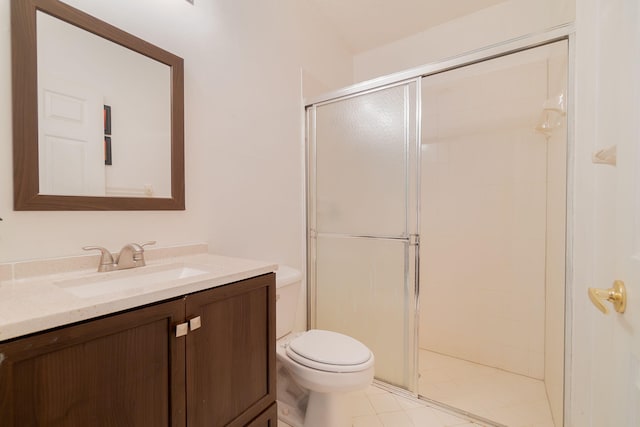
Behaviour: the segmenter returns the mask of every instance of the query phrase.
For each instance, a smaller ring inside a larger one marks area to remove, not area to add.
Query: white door
[[[640,109],[636,99],[634,107],[622,114],[622,119],[629,122],[629,126],[621,126],[620,138],[617,148],[616,184],[617,189],[615,247],[614,279],[623,281],[626,286],[626,310],[621,315],[610,309],[612,319],[595,318],[596,334],[605,338],[602,346],[595,344],[594,349],[595,363],[593,367],[596,373],[595,377],[604,385],[594,384],[598,397],[605,405],[595,405],[594,425],[639,427],[640,423],[640,181],[640,136],[637,123],[640,118]],[[612,284],[606,282],[597,285],[608,287]],[[606,365],[612,369],[603,369]]]
[[[80,195],[103,196],[105,192],[105,166],[103,112],[102,97],[95,91],[72,82],[54,77],[42,72],[39,78],[39,190],[40,194],[57,195]]]
[[[574,250],[573,334],[570,423],[572,427],[640,427],[640,173],[640,86],[637,82],[640,75],[640,7],[636,0],[578,0],[577,5],[577,96],[576,160]],[[624,281],[627,291],[627,305],[625,313],[616,313],[608,301],[609,314],[605,315],[596,309],[587,297],[587,287],[607,289],[615,280]],[[617,149],[617,165],[592,164],[588,156],[614,144]]]

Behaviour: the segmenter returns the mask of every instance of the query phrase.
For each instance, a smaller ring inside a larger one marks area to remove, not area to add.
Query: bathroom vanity
[[[3,426],[205,426],[276,426],[275,377],[275,265],[241,260],[203,254],[196,258],[197,263],[159,263],[126,272],[80,274],[58,280],[49,278],[3,283],[0,288],[0,418]],[[15,307],[25,307],[31,301],[36,308],[48,298],[55,307],[29,316],[16,310],[1,311],[11,304],[6,298],[12,295]],[[189,272],[189,277],[175,277],[176,268],[184,276]],[[114,306],[127,308],[109,312]],[[163,276],[171,277],[161,284]]]

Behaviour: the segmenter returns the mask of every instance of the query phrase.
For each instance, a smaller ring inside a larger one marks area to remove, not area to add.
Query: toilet
[[[351,420],[347,399],[350,392],[362,390],[372,383],[374,375],[374,355],[365,345],[353,338],[336,332],[315,329],[299,333],[292,333],[302,280],[302,276],[300,272],[290,267],[280,266],[276,273],[276,326],[277,344],[276,349],[278,376],[278,404],[279,418],[293,427],[351,427]]]

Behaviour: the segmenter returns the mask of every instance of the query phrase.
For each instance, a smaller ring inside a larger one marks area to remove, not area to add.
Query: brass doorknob
[[[607,314],[608,310],[603,302],[608,301],[612,303],[616,312],[620,313],[624,313],[626,306],[626,289],[623,281],[619,280],[615,280],[612,288],[607,289],[589,288],[588,290],[588,294],[591,301],[602,313]]]

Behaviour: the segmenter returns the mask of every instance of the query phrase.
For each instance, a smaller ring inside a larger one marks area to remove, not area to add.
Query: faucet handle
[[[131,243],[130,245],[136,250],[133,254],[133,259],[138,265],[139,266],[145,266],[146,264],[144,257],[144,246],[152,245],[156,244],[156,241],[149,241],[141,244]]]
[[[98,272],[110,271],[113,267],[115,263],[112,255],[110,251],[109,251],[103,247],[97,246],[86,246],[81,249],[88,251],[91,250],[100,250],[101,254],[100,262],[98,268]]]

